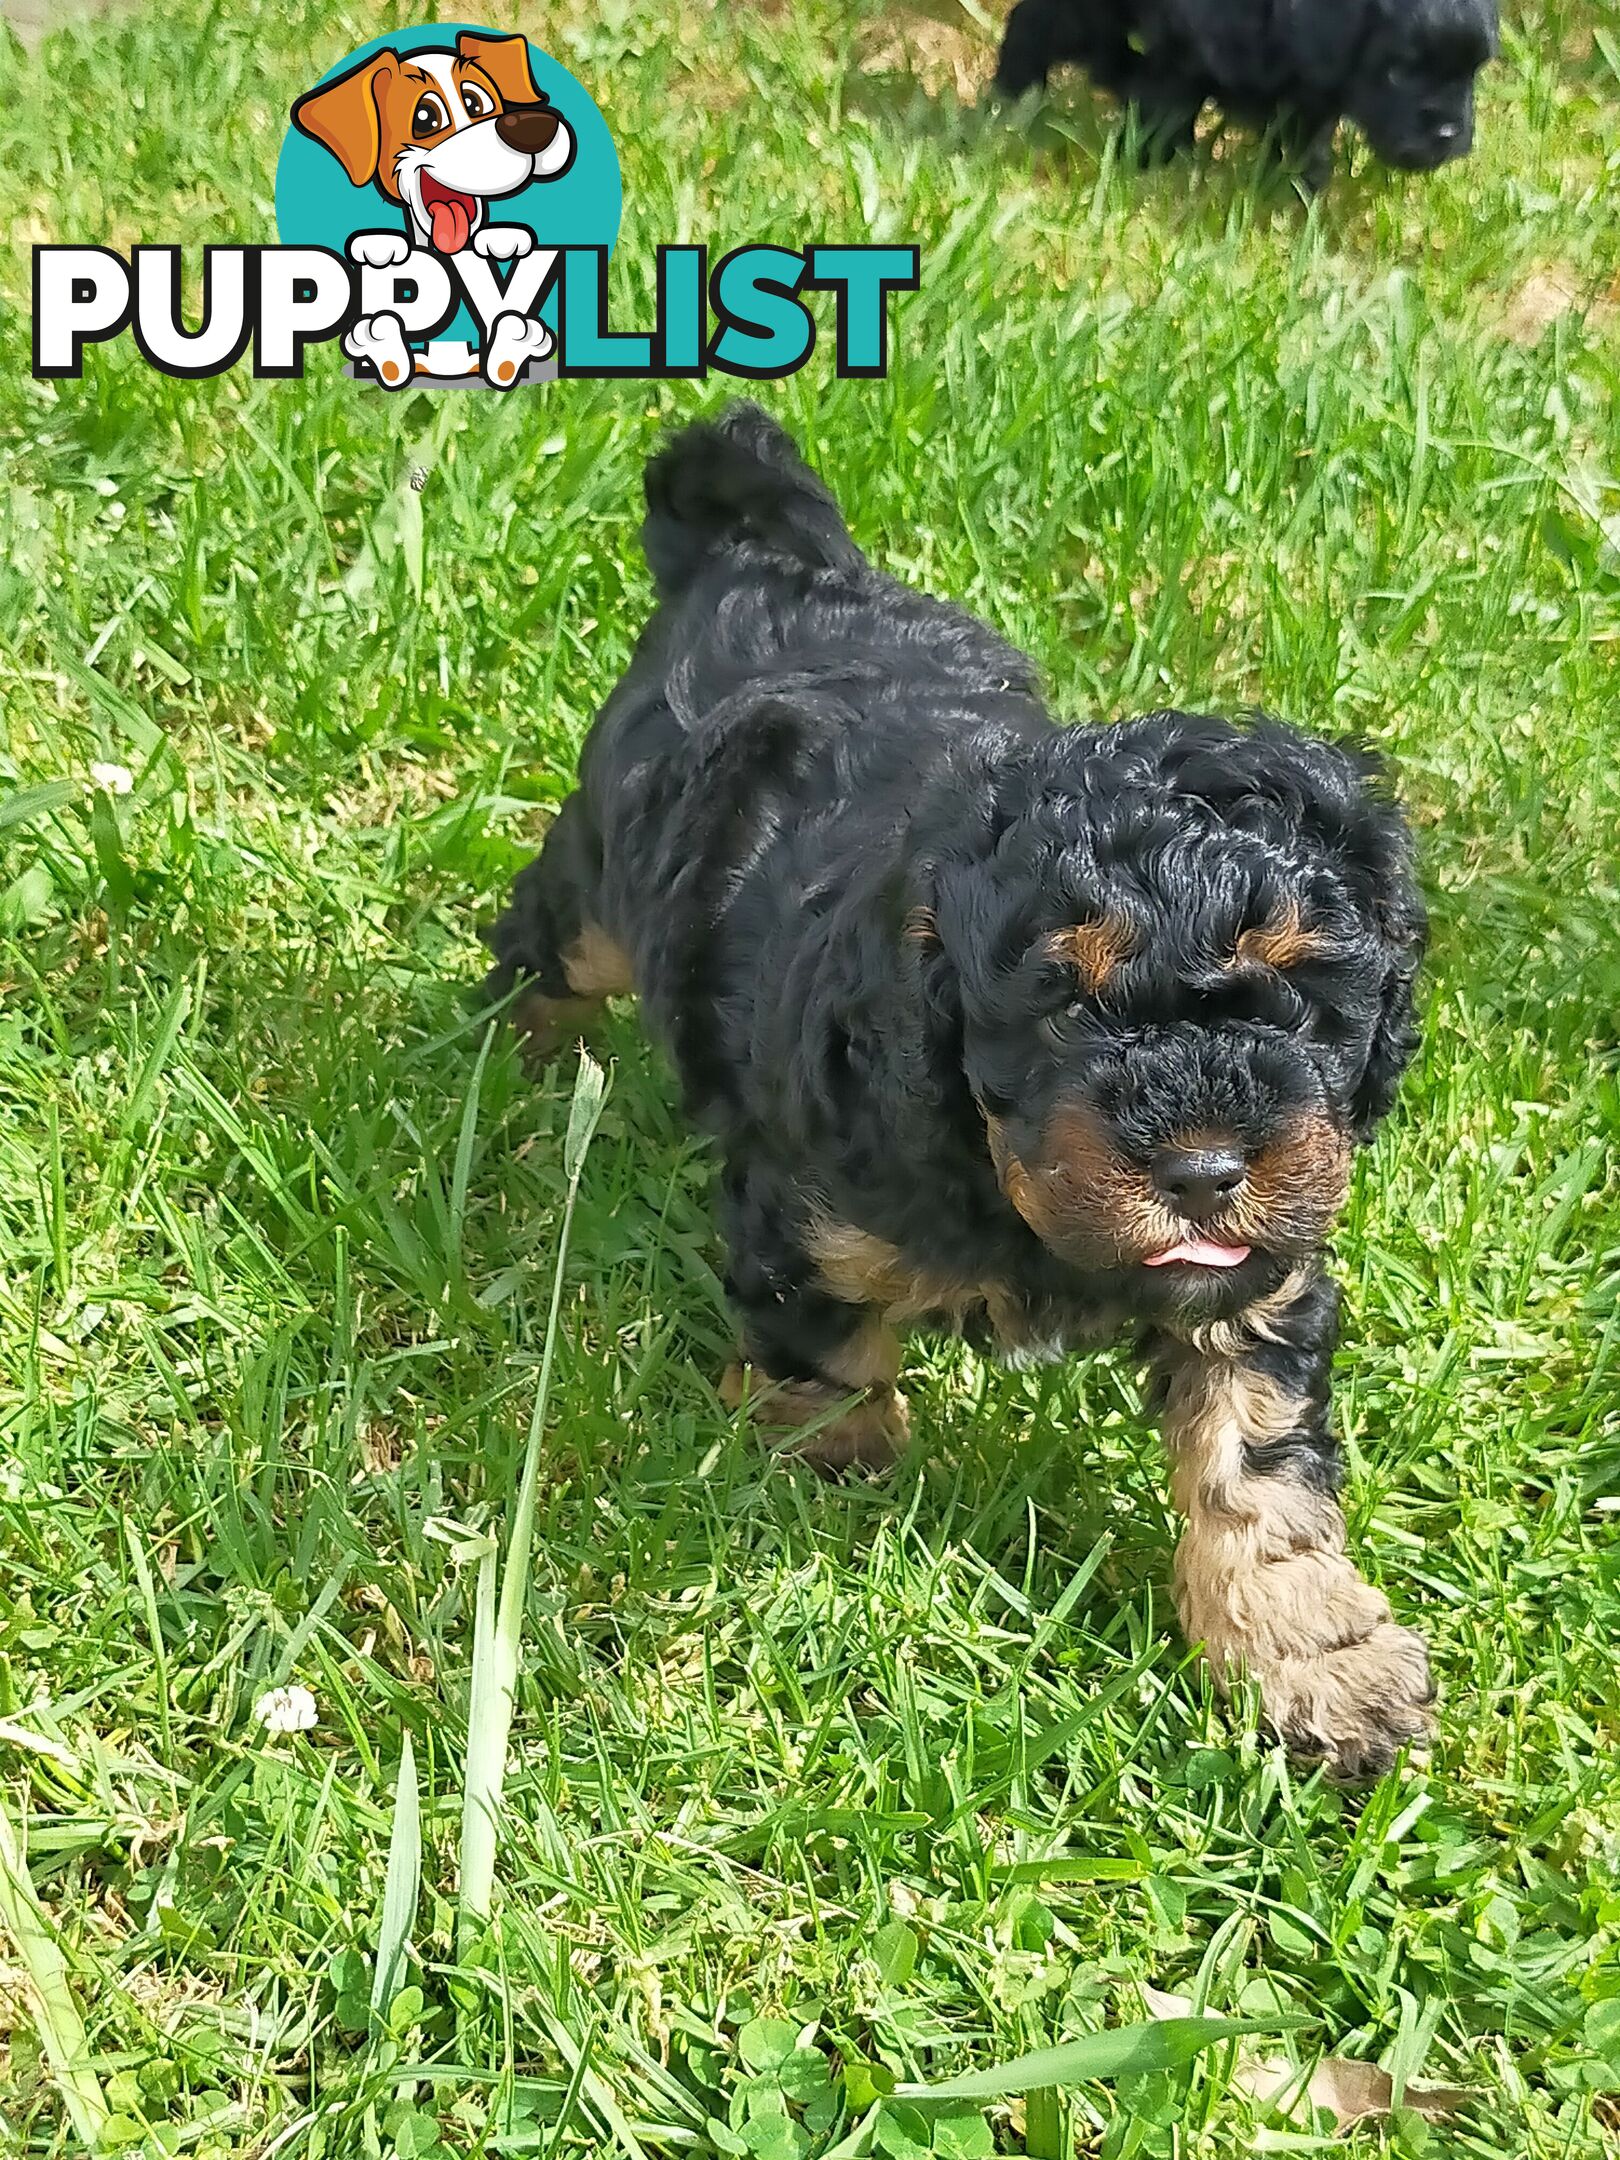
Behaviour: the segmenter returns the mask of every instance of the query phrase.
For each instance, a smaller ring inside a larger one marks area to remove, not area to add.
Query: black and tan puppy
[[[1081,66],[1095,83],[1138,109],[1150,149],[1164,155],[1190,141],[1198,114],[1207,101],[1242,119],[1278,126],[1281,147],[1317,186],[1330,176],[1334,133],[1342,117],[1356,123],[1379,156],[1396,167],[1427,171],[1469,152],[1474,132],[1474,78],[1497,47],[1498,0],[1019,0],[1009,20],[996,75],[996,89],[1012,98],[1046,82],[1051,67],[1066,62]]]
[[[692,1113],[719,1141],[729,1273],[757,1417],[822,1465],[884,1464],[905,1439],[896,1330],[910,1323],[952,1326],[1016,1356],[1060,1356],[1124,1334],[1151,1371],[1186,1529],[1175,1563],[1179,1611],[1221,1678],[1250,1671],[1277,1730],[1351,1774],[1377,1771],[1430,1722],[1426,1651],[1347,1558],[1328,1401],[1338,1299],[1322,1261],[1356,1147],[1388,1108],[1415,1041],[1411,992],[1425,933],[1407,831],[1367,755],[1285,729],[1166,712],[1107,729],[1053,726],[1029,661],[966,613],[901,586],[865,561],[830,495],[766,415],[747,405],[680,433],[648,466],[645,544],[662,603],[585,743],[580,780],[493,932],[493,986],[542,1049],[573,1030],[595,999],[633,990],[679,1073]]]

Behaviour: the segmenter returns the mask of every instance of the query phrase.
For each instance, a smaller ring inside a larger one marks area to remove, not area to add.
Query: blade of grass
[[[500,1808],[519,1663],[521,1629],[528,1588],[542,1445],[556,1345],[568,1247],[582,1167],[602,1110],[607,1084],[603,1069],[582,1050],[563,1147],[567,1185],[542,1357],[518,1494],[512,1512],[493,1631],[490,1626],[496,1563],[493,1544],[480,1561],[460,1859],[458,1946],[464,1956],[490,1918]]]
[[[60,807],[82,791],[78,783],[64,779],[48,781],[16,790],[0,800],[0,831],[41,817]]]
[[[87,2035],[70,1987],[65,1961],[27,1873],[25,1847],[4,1803],[0,1798],[0,1923],[16,1948],[32,1999],[38,2036],[55,2075],[73,2131],[87,2147],[95,2148],[108,2113],[98,2078],[89,2066]]]
[[[902,2099],[997,2098],[1050,2086],[1055,2088],[1132,2073],[1153,2072],[1180,2067],[1207,2048],[1252,2031],[1274,2032],[1311,2022],[1303,2018],[1230,2019],[1187,2017],[1117,2027],[1019,2057],[1002,2065],[932,2083],[899,2083],[893,2095]]]
[[[1026,2096],[1025,2115],[1025,2150],[1030,2160],[1063,2160],[1063,2155],[1073,2147],[1065,2142],[1062,2101],[1059,2087],[1047,2085],[1031,2088]]]
[[[469,1083],[454,1155],[448,1207],[449,1230],[448,1255],[455,1270],[458,1285],[464,1278],[464,1237],[468,1191],[477,1136],[478,1115],[485,1069],[496,1031],[491,1025],[486,1030]]]
[[[509,1718],[501,1722],[499,1664],[495,1638],[499,1565],[497,1540],[490,1536],[479,1553],[475,1593],[474,1630],[459,1867],[458,1948],[465,1955],[487,1920],[493,1889],[496,1843],[496,1808],[504,1775],[504,1754]]]
[[[155,1584],[141,1537],[133,1522],[125,1520],[127,1546],[141,1595],[152,1655],[160,1741],[165,1765],[173,1764],[173,1748],[168,1661],[157,1606]]]
[[[405,1731],[398,1775],[371,1999],[373,2015],[384,2023],[403,1974],[410,1933],[417,1911],[421,1873],[420,1801],[412,1736]]]

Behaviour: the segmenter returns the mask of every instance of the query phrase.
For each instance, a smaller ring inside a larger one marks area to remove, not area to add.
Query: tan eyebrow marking
[[[1086,988],[1095,993],[1103,988],[1120,962],[1134,950],[1135,938],[1131,926],[1118,916],[1105,916],[1052,933],[1046,942],[1046,950],[1050,955],[1067,961],[1077,969]]]
[[[1304,929],[1297,903],[1291,902],[1282,918],[1244,931],[1239,937],[1234,955],[1228,966],[1258,965],[1281,973],[1326,950],[1330,941],[1322,932]]]

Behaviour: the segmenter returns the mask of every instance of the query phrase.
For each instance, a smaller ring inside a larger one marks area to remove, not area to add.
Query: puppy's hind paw
[[[1256,1670],[1267,1720],[1289,1745],[1304,1755],[1324,1761],[1335,1778],[1351,1781],[1372,1780],[1391,1770],[1402,1749],[1433,1734],[1436,1691],[1423,1638],[1414,1631],[1384,1621],[1363,1638]]]

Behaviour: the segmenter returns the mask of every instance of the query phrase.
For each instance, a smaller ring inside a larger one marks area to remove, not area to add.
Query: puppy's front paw
[[[1359,1779],[1383,1775],[1404,1745],[1430,1733],[1435,1692],[1422,1636],[1393,1622],[1384,1592],[1364,1579],[1338,1545],[1344,1531],[1336,1508],[1314,1524],[1319,1542],[1267,1559],[1254,1522],[1222,1515],[1193,1523],[1176,1556],[1178,1602],[1188,1638],[1200,1642],[1223,1689],[1244,1673],[1259,1685],[1266,1723],[1293,1749],[1328,1764],[1336,1776]]]
[[[532,988],[516,999],[508,1018],[518,1037],[524,1062],[533,1070],[541,1069],[573,1041],[578,1039],[599,1009],[598,1001],[580,998],[552,997]]]
[[[727,1369],[719,1388],[722,1401],[733,1410],[748,1399],[774,1453],[805,1461],[829,1476],[853,1469],[877,1474],[890,1468],[903,1452],[909,1433],[909,1415],[904,1396],[892,1386],[875,1386],[846,1408],[848,1391],[827,1383],[809,1381],[773,1382],[752,1368],[735,1364]]]
[[[474,234],[471,243],[474,252],[485,259],[500,261],[517,261],[532,252],[536,244],[534,234],[524,226],[487,225]]]
[[[1284,141],[1280,148],[1280,167],[1306,197],[1316,196],[1327,188],[1334,176],[1336,160],[1334,131],[1331,127],[1305,137]]]
[[[773,1437],[772,1446],[778,1454],[803,1460],[827,1476],[856,1469],[874,1475],[887,1472],[902,1455],[910,1429],[905,1399],[893,1391],[886,1397],[860,1403],[805,1435],[784,1431]]]
[[[351,260],[371,268],[395,267],[405,262],[411,251],[411,242],[404,233],[390,231],[355,232],[347,241],[346,251]]]
[[[1385,1621],[1360,1639],[1251,1669],[1259,1684],[1267,1721],[1290,1746],[1309,1756],[1324,1759],[1337,1777],[1356,1780],[1373,1779],[1389,1771],[1403,1747],[1432,1733],[1435,1692],[1424,1639],[1414,1631]]]

